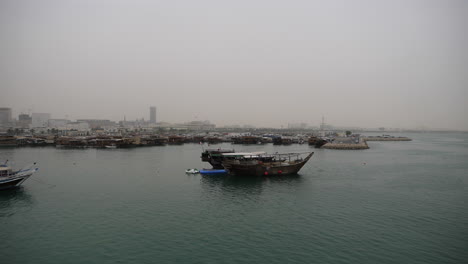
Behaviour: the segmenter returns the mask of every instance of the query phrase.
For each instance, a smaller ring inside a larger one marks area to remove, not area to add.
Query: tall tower
[[[322,116],[322,121],[320,125],[320,128],[322,131],[325,130],[325,124],[326,126],[324,116]]]
[[[150,123],[152,124],[156,124],[156,108],[155,106],[151,106],[150,109]]]
[[[7,124],[12,121],[12,113],[11,108],[0,108],[0,124]]]

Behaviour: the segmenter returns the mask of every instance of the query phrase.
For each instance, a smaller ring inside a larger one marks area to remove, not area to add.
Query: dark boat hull
[[[228,172],[224,169],[202,169],[204,170],[200,170],[200,174],[225,174]]]
[[[8,189],[18,187],[28,178],[32,175],[26,175],[24,176],[15,177],[5,178],[0,178],[0,190]]]

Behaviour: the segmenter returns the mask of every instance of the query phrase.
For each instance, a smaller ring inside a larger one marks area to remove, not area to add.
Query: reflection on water
[[[0,217],[6,217],[14,215],[17,212],[21,210],[30,208],[34,201],[31,195],[28,194],[26,190],[22,186],[17,188],[9,189],[0,191]]]
[[[270,188],[276,185],[283,185],[283,187],[293,188],[301,183],[302,179],[300,173],[295,175],[286,175],[274,177],[266,177],[262,176],[258,177],[252,176],[245,177],[237,175],[202,175],[201,181],[203,189],[211,193],[214,191],[218,191],[228,193],[256,195],[260,195],[265,188]]]

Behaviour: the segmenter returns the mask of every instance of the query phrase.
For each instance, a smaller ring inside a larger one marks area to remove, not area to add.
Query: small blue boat
[[[203,169],[199,171],[202,174],[226,174],[227,172],[227,170],[223,169]]]

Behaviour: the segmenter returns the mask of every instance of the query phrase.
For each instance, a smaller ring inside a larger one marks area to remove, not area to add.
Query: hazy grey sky
[[[299,121],[318,126],[323,114],[333,125],[373,127],[402,127],[413,128],[423,126],[435,128],[468,129],[468,1],[437,0],[287,1],[256,0],[214,1],[68,0],[0,0],[0,107],[11,107],[15,116],[21,112],[50,112],[53,118],[96,118],[121,120],[125,114],[128,119],[149,118],[149,106],[154,105],[158,107],[158,121],[179,122],[195,120],[209,120],[218,125],[235,124],[278,127]]]

